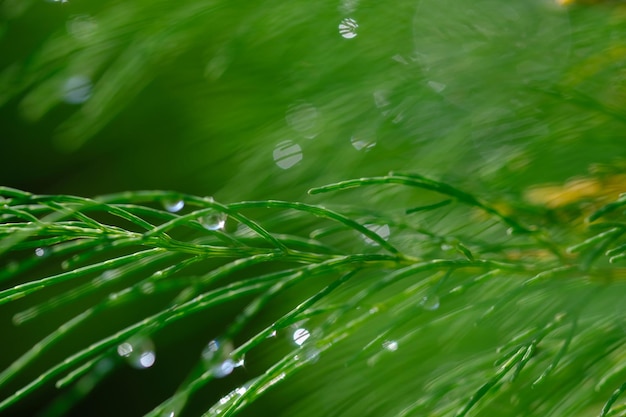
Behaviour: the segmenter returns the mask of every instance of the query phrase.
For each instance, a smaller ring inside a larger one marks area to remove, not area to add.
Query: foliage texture
[[[621,415],[621,406],[616,403],[624,387],[623,343],[626,333],[621,321],[624,272],[618,265],[626,256],[623,216],[624,197],[589,214],[587,228],[566,234],[522,221],[523,215],[506,214],[490,204],[447,184],[417,175],[393,174],[338,183],[310,190],[310,194],[403,186],[423,204],[390,212],[359,212],[350,207],[331,209],[318,205],[272,200],[221,204],[210,198],[167,192],[129,192],[90,199],[60,195],[35,195],[4,187],[1,232],[4,263],[0,304],[14,311],[13,341],[30,325],[43,320],[50,333],[13,359],[0,375],[3,392],[8,392],[0,407],[14,411],[39,391],[57,385],[42,415],[59,415],[90,398],[102,379],[123,377],[119,366],[133,365],[146,375],[157,372],[167,379],[183,375],[161,399],[156,397],[140,411],[152,416],[179,415],[190,402],[198,416],[257,414],[268,397],[288,381],[297,381],[290,389],[310,388],[286,414],[399,415],[491,415],[507,408],[526,415],[584,415],[587,408],[602,416]],[[160,339],[183,323],[197,335],[184,334],[175,344],[178,355],[196,360],[180,360],[183,370],[159,369]],[[298,224],[298,233],[280,233],[285,222]],[[399,387],[384,385],[387,378],[403,381]],[[210,386],[222,396],[201,395]],[[55,355],[48,354],[58,346],[67,346]],[[362,402],[353,399],[368,392]]]

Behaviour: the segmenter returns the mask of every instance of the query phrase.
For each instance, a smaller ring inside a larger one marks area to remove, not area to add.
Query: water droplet
[[[80,15],[76,15],[70,18],[66,24],[67,31],[71,35],[76,39],[81,40],[88,40],[94,35],[96,31],[98,26],[96,20],[92,17],[88,15],[82,14]]]
[[[388,351],[393,352],[397,351],[399,346],[397,341],[393,340],[388,340],[382,343],[383,348]]]
[[[202,355],[203,360],[207,361],[212,362],[216,360],[216,358],[222,359],[227,356],[232,352],[233,348],[232,343],[228,341],[211,340],[203,350]]]
[[[121,272],[119,270],[115,269],[111,269],[111,270],[104,271],[100,276],[96,277],[93,281],[94,285],[100,285],[104,283],[115,279],[121,276]]]
[[[339,10],[344,13],[353,13],[357,8],[359,1],[360,0],[342,0],[340,6],[339,5]]]
[[[454,248],[451,244],[445,243],[440,245],[441,249],[441,250],[446,252],[450,252],[454,250]]]
[[[392,57],[392,59],[395,61],[405,65],[409,65],[408,64],[407,60],[401,55],[397,54]]]
[[[440,93],[447,88],[446,84],[434,81],[428,81],[427,83],[430,88],[436,92],[439,93]]]
[[[276,330],[272,330],[270,334],[266,337],[269,338],[273,338],[277,336],[277,332]]]
[[[163,200],[162,205],[163,203],[163,208],[171,213],[177,213],[182,210],[185,206],[185,202],[182,199],[178,198],[167,198]]]
[[[354,148],[358,151],[368,151],[373,148],[376,144],[376,140],[368,137],[364,137],[361,135],[353,135],[351,138],[351,143]]]
[[[351,18],[344,18],[338,26],[339,32],[341,36],[347,39],[351,39],[357,36],[356,31],[358,27],[356,20]]]
[[[277,166],[283,169],[288,169],[292,167],[298,163],[303,159],[303,155],[301,147],[289,140],[287,140],[277,144],[273,152],[273,158]]]
[[[422,299],[421,304],[422,308],[426,310],[433,311],[438,309],[440,305],[440,301],[438,296],[434,295],[430,296],[427,296]]]
[[[302,346],[306,341],[311,336],[309,331],[307,329],[303,328],[299,328],[294,331],[294,332],[292,337],[295,344],[299,346]]]
[[[126,359],[127,362],[133,367],[137,369],[145,369],[154,365],[156,358],[154,346],[152,340],[146,337],[138,337],[130,339],[129,341],[120,344],[117,348],[118,355]]]
[[[222,362],[213,368],[213,375],[217,378],[222,378],[231,374],[236,367],[236,363],[231,359],[227,359]]]
[[[155,289],[155,287],[154,283],[147,281],[149,282],[144,282],[140,287],[140,291],[144,294],[150,294],[154,293]]]
[[[376,107],[380,108],[388,106],[390,104],[388,98],[387,99],[388,93],[389,92],[382,90],[378,90],[373,93],[373,95]]]
[[[215,231],[224,229],[227,218],[227,215],[224,213],[216,211],[212,211],[197,219],[207,230]]]
[[[64,260],[61,264],[61,268],[64,270],[65,270],[69,269],[71,264],[70,263],[68,260]]]
[[[382,238],[386,240],[390,237],[390,227],[386,224],[381,225],[373,224],[365,224],[364,226],[371,231],[377,234]],[[365,236],[362,236],[365,242],[370,245],[378,245],[373,240]]]
[[[286,117],[285,118],[288,125],[294,130],[302,134],[306,138],[311,139],[317,136],[319,128],[318,117],[319,115],[317,109],[311,104],[304,102],[300,102],[290,106],[287,111]]]
[[[38,257],[43,257],[47,255],[47,253],[46,249],[40,247],[35,249],[35,255]]]
[[[213,375],[217,378],[222,378],[231,374],[236,367],[243,366],[244,362],[243,360],[236,362],[230,356],[233,350],[233,344],[229,341],[211,340],[203,350],[201,355],[206,367],[212,371]]]
[[[70,104],[80,104],[85,102],[91,97],[92,87],[92,82],[88,77],[81,75],[76,75],[67,79],[62,88],[62,95],[64,101]]]
[[[185,204],[183,200],[181,199],[165,199],[162,203],[164,208],[169,212],[174,213],[178,212],[183,209]]]

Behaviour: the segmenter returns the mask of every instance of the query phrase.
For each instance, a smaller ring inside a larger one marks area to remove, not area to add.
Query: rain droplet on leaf
[[[296,345],[301,346],[305,343],[307,339],[311,336],[310,333],[307,329],[303,328],[299,328],[294,331],[293,336],[293,340]]]
[[[386,224],[381,225],[373,224],[365,224],[364,226],[369,230],[375,233],[385,240],[389,239],[390,233],[390,227]],[[375,241],[366,236],[362,236],[365,242],[370,245],[378,245]]]
[[[117,347],[117,354],[122,357],[133,367],[137,369],[144,369],[149,368],[154,365],[156,358],[155,349],[152,340],[146,337],[135,337],[137,338],[132,338],[128,341],[121,344]]]
[[[426,310],[433,311],[438,309],[440,305],[440,301],[438,296],[434,295],[430,296],[427,296],[422,299],[421,304],[422,308]]]
[[[162,204],[165,209],[169,212],[174,213],[178,212],[183,209],[185,204],[183,200],[181,199],[165,199]]]
[[[215,231],[224,229],[227,218],[227,215],[224,213],[216,211],[212,211],[200,217],[198,220],[207,230]]]
[[[243,361],[239,362],[235,362],[230,356],[233,349],[233,344],[229,341],[211,340],[203,350],[201,355],[207,369],[210,369],[216,378],[222,378],[231,374],[236,367],[243,365]]]
[[[62,88],[62,96],[64,101],[69,104],[81,104],[87,101],[91,97],[92,91],[92,83],[90,79],[83,75],[74,75],[67,79]]]
[[[382,343],[383,348],[388,351],[393,352],[397,351],[399,346],[397,341],[393,340],[388,340]]]
[[[340,35],[344,38],[351,39],[357,36],[357,32],[356,31],[359,25],[357,23],[355,19],[350,18],[346,18],[341,21],[338,27]]]
[[[273,152],[273,158],[277,166],[285,170],[290,168],[300,162],[303,158],[302,148],[297,144],[289,140],[287,140],[277,144]]]

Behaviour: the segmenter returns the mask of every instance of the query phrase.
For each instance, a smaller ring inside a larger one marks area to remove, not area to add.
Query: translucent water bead
[[[300,162],[303,158],[303,154],[302,149],[299,145],[295,143],[290,140],[286,140],[281,142],[277,144],[273,152],[273,158],[277,166],[282,169],[286,170],[294,166]]]
[[[398,342],[394,340],[386,340],[382,345],[384,349],[388,351],[393,352],[397,351],[399,346]]]
[[[230,341],[212,340],[207,345],[202,352],[202,359],[204,362],[206,367],[212,371],[213,375],[217,378],[222,378],[231,374],[234,370],[236,368],[243,365],[243,361],[237,362],[231,357],[233,346]]]
[[[355,19],[351,18],[346,18],[341,21],[338,27],[341,36],[346,39],[351,39],[357,36],[357,30],[359,26]]]
[[[299,328],[294,331],[294,332],[292,336],[293,340],[296,345],[301,346],[311,337],[310,333],[307,329],[303,328]]]
[[[175,213],[178,212],[184,208],[185,204],[183,200],[182,199],[170,198],[172,199],[167,199],[163,200],[162,204],[165,209],[166,210],[171,213]]]
[[[436,295],[429,295],[431,296],[426,296],[422,299],[421,304],[421,305],[423,309],[433,311],[438,309],[440,305],[440,300],[438,296]]]
[[[117,348],[117,353],[126,360],[129,365],[137,369],[144,369],[149,368],[154,365],[156,358],[154,345],[151,339],[146,337],[137,337],[121,344]]]
[[[69,77],[63,85],[62,92],[63,99],[66,103],[75,105],[86,102],[91,97],[93,85],[90,79],[83,75],[76,75]]]
[[[200,217],[198,220],[207,230],[215,231],[224,229],[227,218],[227,215],[224,213],[216,211],[212,211]]]
[[[391,233],[390,228],[387,224],[377,225],[379,224],[365,224],[364,226],[371,231],[375,233],[385,240],[389,238]],[[379,245],[375,241],[366,236],[362,236],[363,240],[369,245]]]

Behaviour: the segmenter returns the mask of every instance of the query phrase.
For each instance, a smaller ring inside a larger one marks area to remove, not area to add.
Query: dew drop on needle
[[[171,213],[175,213],[178,212],[183,209],[185,204],[183,200],[181,199],[166,199],[162,202],[164,209]]]
[[[152,367],[156,361],[156,357],[154,345],[151,339],[146,337],[136,337],[118,345],[117,350],[118,355],[126,360],[129,365],[137,369],[144,369]]]
[[[227,218],[227,215],[224,213],[216,211],[212,211],[200,217],[198,220],[202,226],[208,230],[215,231],[224,229]]]
[[[346,39],[351,39],[357,36],[357,30],[359,26],[355,19],[351,18],[346,18],[341,21],[338,27],[341,36]]]

